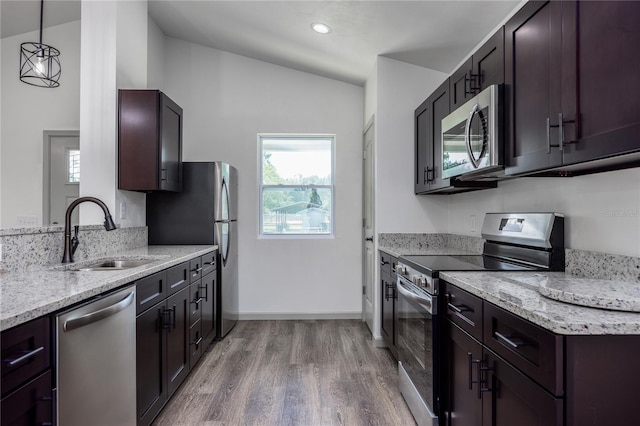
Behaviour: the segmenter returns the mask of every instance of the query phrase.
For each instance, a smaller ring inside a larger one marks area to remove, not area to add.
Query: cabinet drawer
[[[201,275],[204,276],[211,272],[215,270],[217,265],[216,264],[217,251],[215,251],[206,254],[201,257],[202,263],[202,270]]]
[[[53,424],[53,412],[52,383],[51,372],[50,370],[26,384],[2,400],[1,405],[1,423],[3,426],[8,425],[38,425]]]
[[[189,266],[189,274],[191,282],[195,282],[195,281],[200,279],[203,275],[203,266],[202,259],[203,258],[199,257],[190,261]]]
[[[482,341],[483,300],[478,297],[466,291],[447,283],[446,284],[446,297],[445,301],[447,318],[478,340]]]
[[[203,351],[203,346],[202,323],[199,319],[197,322],[190,327],[190,368],[193,368],[201,356]]]
[[[175,293],[188,286],[190,282],[189,267],[189,262],[185,262],[175,266],[168,269],[167,270],[168,295],[171,295]]]
[[[141,279],[136,282],[136,302],[137,300],[136,315],[137,315],[159,302],[163,300],[167,297],[167,287],[166,272],[163,271]]]
[[[385,273],[385,274],[389,275],[391,270],[390,266],[391,264],[391,256],[385,253],[380,251],[380,267],[381,273]]]
[[[484,344],[556,396],[563,396],[563,366],[564,346],[562,337],[546,330],[500,308],[488,302],[484,302]]]
[[[50,322],[49,317],[43,317],[2,332],[1,337],[1,357],[2,361],[1,374],[1,387],[3,396],[9,392],[27,381],[50,366]]]
[[[189,322],[190,326],[201,319],[202,313],[202,309],[204,302],[204,292],[206,291],[201,288],[202,284],[202,280],[198,280],[190,284],[190,291]]]

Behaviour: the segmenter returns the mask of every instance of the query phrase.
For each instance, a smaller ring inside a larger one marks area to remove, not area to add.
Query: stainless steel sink
[[[75,269],[77,271],[108,271],[121,270],[133,268],[138,267],[152,262],[156,260],[104,260],[95,263],[86,265],[82,267]]]

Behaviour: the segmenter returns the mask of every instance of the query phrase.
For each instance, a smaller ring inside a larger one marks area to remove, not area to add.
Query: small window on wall
[[[323,237],[332,236],[334,232],[334,155],[335,135],[284,135],[258,134],[259,147],[260,211],[260,236],[265,237]]]
[[[67,150],[67,167],[68,175],[67,183],[80,183],[80,150]]]

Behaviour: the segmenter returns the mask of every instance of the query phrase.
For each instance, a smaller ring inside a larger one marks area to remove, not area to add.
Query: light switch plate
[[[120,219],[126,219],[126,203],[124,202],[120,202]]]
[[[476,217],[475,215],[471,215],[470,218],[470,227],[471,232],[475,233],[476,231]]]

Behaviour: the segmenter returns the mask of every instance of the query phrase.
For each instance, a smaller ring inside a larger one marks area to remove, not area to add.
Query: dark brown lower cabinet
[[[482,379],[481,388],[483,425],[508,426],[563,426],[563,399],[554,397],[541,387],[501,358],[489,350],[485,349],[483,355],[483,362],[479,367]]]
[[[202,347],[205,348],[211,343],[215,336],[216,327],[215,320],[215,308],[216,304],[215,297],[217,291],[215,266],[213,271],[204,276],[200,286],[201,296],[203,299],[202,303],[201,322],[203,342]]]
[[[189,287],[186,287],[164,301],[157,304],[136,317],[137,341],[137,405],[138,425],[149,425],[189,373],[189,340],[190,336],[189,323]]]
[[[136,367],[137,383],[137,407],[138,425],[148,425],[160,411],[167,400],[167,392],[166,373],[167,369],[166,346],[166,333],[164,327],[164,313],[166,309],[166,300],[155,305],[136,317],[136,336],[137,363]]]
[[[448,424],[452,426],[490,425],[495,426],[563,426],[563,399],[554,397],[535,382],[473,338],[452,322],[448,320],[449,334],[449,397]]]
[[[454,426],[482,425],[482,402],[477,393],[477,383],[474,387],[472,374],[476,373],[474,361],[480,360],[482,356],[482,348],[481,344],[451,322],[447,321],[448,332],[449,368],[449,386],[448,393],[449,407],[447,424]]]
[[[189,373],[189,347],[190,340],[189,325],[189,310],[190,300],[189,288],[185,288],[167,299],[167,310],[170,314],[171,318],[169,326],[167,329],[167,356],[168,396],[170,398]]]
[[[24,426],[53,424],[53,413],[52,382],[51,371],[49,370],[18,389],[6,397],[2,399],[0,410],[1,410],[1,422],[2,426]]]

